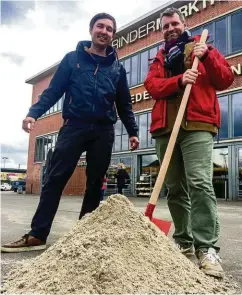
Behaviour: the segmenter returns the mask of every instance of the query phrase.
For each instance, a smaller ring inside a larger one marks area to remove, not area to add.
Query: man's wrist
[[[206,50],[205,54],[200,58],[200,61],[204,61],[208,55],[209,54],[209,50]]]

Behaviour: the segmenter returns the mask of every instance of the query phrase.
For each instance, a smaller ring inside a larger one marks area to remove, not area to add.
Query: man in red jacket
[[[163,47],[158,53],[151,66],[145,82],[145,87],[155,101],[152,113],[151,133],[156,140],[156,149],[158,157],[162,161],[178,111],[185,87],[189,83],[193,84],[186,111],[182,123],[173,154],[166,177],[165,183],[169,190],[168,205],[175,226],[174,241],[183,254],[190,258],[194,257],[194,249],[199,262],[199,266],[206,274],[218,277],[223,277],[223,271],[218,254],[219,248],[215,245],[218,240],[219,232],[219,225],[216,199],[212,183],[213,165],[212,153],[213,149],[213,140],[220,126],[220,109],[215,90],[223,90],[229,87],[233,81],[233,75],[229,65],[222,55],[213,47],[204,43],[199,43],[200,36],[192,38],[190,33],[186,28],[185,20],[180,11],[174,8],[168,8],[161,16],[161,26],[164,37]],[[198,70],[191,70],[194,55],[200,59]]]

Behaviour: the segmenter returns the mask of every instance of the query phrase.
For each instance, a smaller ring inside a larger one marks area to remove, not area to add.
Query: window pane
[[[56,142],[56,134],[52,135],[52,150],[53,152]]]
[[[219,101],[221,112],[221,128],[219,132],[219,136],[221,139],[228,138],[228,97],[226,96],[222,97],[219,97]]]
[[[42,160],[45,160],[46,158],[46,156],[48,152],[48,143],[49,141],[48,136],[44,136],[46,137],[43,137],[44,147],[44,152],[42,158]]]
[[[147,148],[147,114],[143,114],[139,116],[139,136],[140,144],[140,148]]]
[[[57,103],[57,111],[60,111],[62,109],[62,105],[63,95],[60,100],[59,98],[59,101]]]
[[[124,66],[127,74],[128,73],[130,72],[130,58],[126,59],[124,62]]]
[[[122,123],[122,134],[127,134],[127,131],[124,125]]]
[[[138,81],[138,55],[136,55],[131,58],[131,86],[137,85]]]
[[[242,93],[238,93],[233,95],[232,94],[233,110],[233,121],[234,133],[234,137],[242,136],[242,115],[241,117],[242,111]]]
[[[215,37],[216,35],[215,43],[215,47],[224,55],[228,54],[227,53],[227,44],[226,39],[227,41],[227,36],[226,19],[224,18],[216,22],[215,23]]]
[[[150,131],[151,119],[151,113],[152,112],[148,113],[148,147],[154,147],[155,145],[155,139],[152,139]]]
[[[57,110],[57,102],[53,107],[53,112],[56,112]]]
[[[126,135],[122,135],[122,151],[127,151],[129,148],[129,139],[127,133]]]
[[[43,161],[44,159],[44,155],[45,151],[44,146],[45,148],[44,143],[44,138],[43,137],[39,139],[40,141],[40,152],[39,161]]]
[[[203,29],[207,29],[208,30],[209,38],[207,43],[210,44],[212,44],[213,46],[214,42],[214,23],[210,23],[210,24],[204,26]]]
[[[202,27],[198,27],[200,28],[196,28],[192,30],[191,29],[192,36],[200,35],[202,32]]]
[[[121,120],[118,120],[115,125],[115,135],[121,135],[122,133],[122,125]]]
[[[50,114],[53,113],[53,105],[50,109]]]
[[[231,26],[232,44],[232,52],[234,52],[242,49],[242,15],[242,11],[241,11],[237,13],[232,15],[231,18]]]
[[[155,47],[150,49],[149,52],[149,59],[154,59],[156,57],[157,51],[158,50],[157,46]],[[152,60],[150,60],[149,63],[150,64],[154,61]]]
[[[35,147],[35,162],[38,162],[39,161],[39,157],[40,143],[39,139],[37,137]]]
[[[120,151],[121,151],[121,136],[115,136],[115,152]]]
[[[140,64],[140,81],[139,81],[140,83],[144,82],[145,79],[148,72],[148,51],[146,51],[141,53]]]

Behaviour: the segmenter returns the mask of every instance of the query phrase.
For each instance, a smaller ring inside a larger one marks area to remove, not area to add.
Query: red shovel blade
[[[155,209],[155,205],[148,203],[146,208],[145,215],[145,216],[149,217],[150,220],[166,235],[168,235],[172,222],[159,219],[152,217],[154,209]]]
[[[168,221],[162,220],[155,218],[152,217],[151,220],[162,232],[165,232],[163,233],[167,236],[169,232],[172,222]]]

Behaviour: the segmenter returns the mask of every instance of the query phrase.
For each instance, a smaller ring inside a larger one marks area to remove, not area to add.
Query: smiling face
[[[161,20],[161,26],[162,32],[164,36],[165,41],[168,42],[172,40],[176,40],[184,31],[186,27],[186,24],[183,22],[182,21],[177,13],[175,13],[171,16],[163,16]]]
[[[90,31],[91,36],[94,46],[101,48],[105,48],[111,43],[114,33],[114,25],[112,20],[108,19],[98,19],[94,24],[92,28]]]

